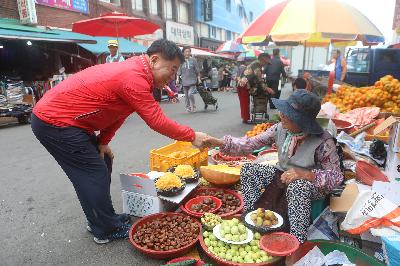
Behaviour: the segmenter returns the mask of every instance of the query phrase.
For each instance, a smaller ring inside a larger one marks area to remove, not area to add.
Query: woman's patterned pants
[[[324,195],[321,194],[309,180],[298,179],[291,182],[287,187],[286,194],[288,205],[288,214],[290,229],[290,233],[293,235],[302,243],[307,240],[307,231],[310,224],[311,214],[311,202],[312,200],[324,198]],[[241,169],[241,178],[242,194],[244,198],[244,205],[245,211],[253,210],[255,202],[261,197],[263,191],[273,180],[278,169],[271,165],[255,164],[245,164]]]

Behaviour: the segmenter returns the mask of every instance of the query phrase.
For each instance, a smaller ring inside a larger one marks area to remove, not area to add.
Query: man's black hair
[[[164,39],[160,39],[155,41],[154,41],[147,50],[147,55],[152,56],[150,55],[156,54],[160,54],[164,59],[169,60],[173,60],[176,58],[178,58],[182,64],[185,60],[184,56],[180,48],[174,43],[168,40]]]
[[[279,55],[280,51],[280,49],[279,48],[275,48],[274,50],[273,48],[273,55],[275,56]]]
[[[306,89],[307,85],[306,80],[303,78],[296,78],[292,84],[293,88],[296,87],[296,89]]]
[[[266,53],[262,53],[258,55],[258,59],[265,58],[263,57],[268,57],[269,59],[270,55],[269,54],[265,52]]]
[[[338,48],[337,50],[335,50],[338,56],[339,55],[340,57],[341,52]]]

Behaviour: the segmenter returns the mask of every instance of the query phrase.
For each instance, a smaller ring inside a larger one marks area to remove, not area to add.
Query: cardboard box
[[[400,122],[395,122],[392,126],[390,133],[390,138],[389,140],[387,157],[385,169],[385,173],[391,182],[400,182]]]
[[[346,185],[346,186],[342,193],[340,197],[337,197],[331,196],[330,201],[330,210],[333,212],[337,212],[341,213],[346,212],[350,209],[359,193],[359,188],[358,190],[357,184],[353,183]]]
[[[169,211],[174,211],[178,208],[180,203],[198,186],[198,183],[191,184],[187,184],[183,192],[177,196],[169,197],[158,196],[156,190],[154,183],[155,178],[163,174],[159,172],[150,172],[147,176],[144,174],[120,174],[123,206],[123,212],[134,216],[143,217],[152,214]]]

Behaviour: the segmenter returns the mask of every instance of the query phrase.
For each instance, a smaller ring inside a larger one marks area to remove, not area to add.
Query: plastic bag
[[[339,237],[337,225],[338,218],[336,214],[332,213],[329,208],[330,207],[326,207],[323,211],[315,220],[308,230],[308,235],[307,239],[310,240],[316,239],[335,240],[339,240]]]
[[[376,192],[372,191],[364,191],[360,192],[352,206],[348,212],[344,220],[341,224],[341,228],[352,234],[360,234],[372,228],[382,228],[387,227],[396,231],[400,232],[400,208],[395,204]]]

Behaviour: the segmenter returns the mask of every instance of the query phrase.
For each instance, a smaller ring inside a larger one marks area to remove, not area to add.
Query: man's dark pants
[[[267,80],[267,86],[273,89],[274,93],[274,95],[271,95],[270,100],[269,98],[270,108],[275,109],[275,107],[273,103],[272,102],[272,98],[280,98],[281,91],[279,89],[279,80]]]
[[[103,238],[108,234],[118,229],[122,224],[112,205],[110,189],[112,165],[109,157],[105,155],[105,159],[101,159],[97,146],[96,134],[91,135],[87,134],[85,130],[75,127],[58,127],[45,123],[32,113],[32,119],[31,124],[32,130],[36,137],[47,150],[56,160],[67,175],[73,185],[86,217],[94,235],[99,238]]]

